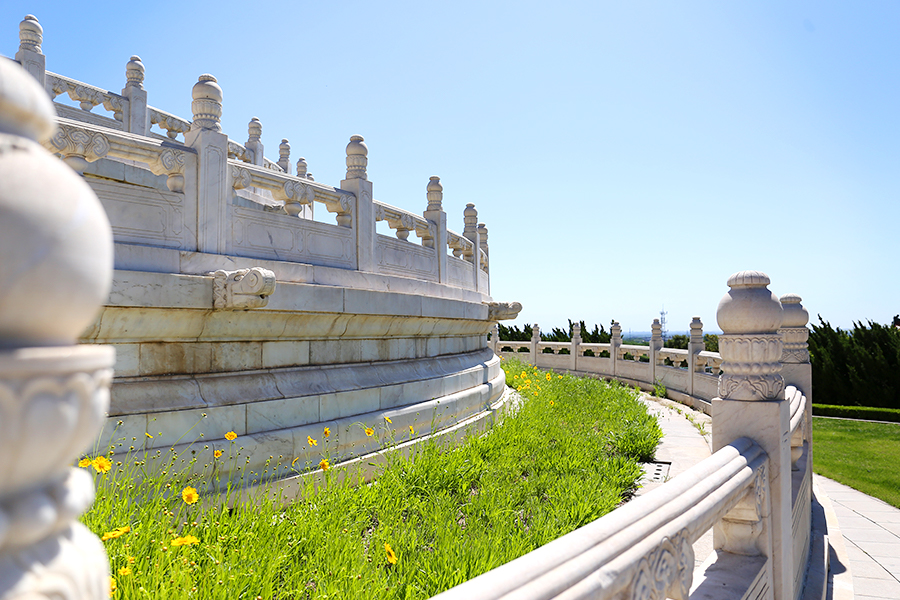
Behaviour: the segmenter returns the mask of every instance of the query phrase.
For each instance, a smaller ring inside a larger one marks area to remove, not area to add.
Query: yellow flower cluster
[[[177,537],[172,540],[170,544],[173,547],[187,546],[197,544],[199,543],[199,539],[192,535],[188,535],[181,537]]]
[[[233,431],[228,431],[224,436],[226,440],[231,441],[235,440],[237,438],[237,434]]]
[[[105,541],[118,538],[125,534],[130,532],[131,530],[130,526],[124,526],[115,529],[111,531],[104,533],[101,537],[101,541]]]
[[[93,467],[97,473],[105,474],[111,470],[112,464],[110,460],[104,456],[99,456],[93,459],[91,459],[86,457],[81,459],[78,463],[78,467],[84,468]]]

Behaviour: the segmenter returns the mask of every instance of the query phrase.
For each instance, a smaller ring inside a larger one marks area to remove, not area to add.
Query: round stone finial
[[[48,96],[35,79],[12,61],[0,60],[0,216],[0,326],[0,346],[13,347],[71,345],[91,323],[108,295],[112,277],[113,257],[112,232],[105,213],[95,194],[84,180],[34,141],[52,135],[54,112]]]
[[[281,158],[288,158],[290,154],[291,147],[288,139],[284,138],[281,142],[279,146],[279,154]]]
[[[440,182],[440,177],[436,176],[431,176],[427,185],[427,192],[442,192],[443,188]]]
[[[799,295],[793,294],[786,294],[780,297],[784,315],[782,327],[806,327],[809,320],[809,313],[801,304],[802,299]]]
[[[363,136],[358,135],[354,135],[349,139],[351,140],[346,147],[346,152],[347,156],[367,156],[368,150],[367,146],[364,142]]]
[[[296,164],[296,175],[299,177],[303,177],[305,178],[308,174],[308,165],[304,157],[300,157]]]
[[[472,232],[476,229],[477,223],[477,218],[478,214],[473,203],[468,203],[463,211],[464,217],[464,229]]]
[[[426,194],[428,202],[427,211],[442,211],[442,193],[443,189],[438,176],[431,176],[426,187],[427,192]]]
[[[249,141],[254,142],[259,142],[261,138],[262,130],[262,126],[260,120],[256,117],[252,117],[248,125]]]
[[[352,135],[346,149],[347,179],[367,179],[367,157],[368,149],[363,137],[359,135]]]
[[[484,223],[478,223],[477,229],[478,229],[480,239],[483,246],[487,245],[488,237],[488,229]]]
[[[126,66],[126,76],[127,82],[126,86],[132,86],[142,88],[142,83],[144,80],[145,72],[145,68],[139,56],[133,54]]]
[[[0,60],[0,133],[7,133],[35,140],[43,140],[52,136],[56,129],[54,108],[47,94],[31,76],[14,61]]]
[[[43,30],[37,18],[33,15],[29,14],[24,17],[19,26],[20,50],[27,50],[39,53],[43,52],[41,47],[43,36]]]
[[[222,112],[223,92],[215,77],[209,74],[203,74],[198,78],[198,82],[192,87],[192,107],[194,126],[203,129],[221,131],[220,123]]]
[[[766,286],[771,282],[767,275],[758,271],[742,271],[729,276],[728,283],[731,290],[720,300],[717,311],[717,321],[724,334],[764,334],[775,333],[782,324],[783,318],[783,308],[777,297]]]

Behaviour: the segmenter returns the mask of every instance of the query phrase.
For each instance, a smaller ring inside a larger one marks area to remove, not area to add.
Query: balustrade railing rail
[[[478,222],[474,204],[465,207],[463,234],[448,231],[439,179],[433,176],[427,186],[428,209],[420,215],[374,200],[366,171],[368,150],[361,136],[353,136],[347,147],[347,177],[337,188],[315,182],[303,157],[291,168],[289,140],[281,140],[278,162],[266,158],[261,140],[262,126],[257,118],[250,120],[246,144],[228,138],[221,130],[223,92],[212,75],[202,75],[192,90],[192,119],[186,119],[148,105],[148,93],[143,86],[145,67],[139,56],[132,56],[125,66],[126,84],[120,94],[45,70],[46,58],[41,49],[43,31],[36,19],[29,15],[20,27],[20,48],[15,57],[54,99],[65,95],[79,107],[54,102],[62,129],[45,146],[87,177],[110,217],[116,243],[253,258],[263,258],[379,273],[433,282],[489,295],[489,254],[486,228]],[[153,182],[144,178],[141,188],[129,185],[134,177],[108,164],[109,160],[167,177],[161,189],[152,189]],[[313,219],[316,203],[335,216],[335,225]],[[397,233],[395,238],[376,234],[375,223],[382,219]],[[413,230],[422,243],[415,244],[406,239]],[[112,116],[94,112],[99,105]]]

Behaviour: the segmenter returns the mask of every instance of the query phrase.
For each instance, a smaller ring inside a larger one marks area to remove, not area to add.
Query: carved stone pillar
[[[791,477],[789,433],[790,423],[789,403],[784,398],[784,381],[781,375],[782,342],[778,330],[783,320],[783,308],[777,297],[766,286],[771,282],[763,272],[744,271],[732,275],[727,282],[731,290],[721,299],[717,312],[717,321],[723,333],[719,338],[723,374],[719,378],[718,397],[712,400],[713,451],[717,451],[737,438],[745,436],[757,442],[769,456],[768,487],[771,500],[771,515],[751,514],[747,511],[733,511],[715,526],[714,547],[739,554],[760,554],[768,557],[772,566],[771,579],[775,600],[793,600],[792,586]]]
[[[804,441],[811,438],[812,398],[811,366],[808,345],[809,331],[807,325],[809,318],[808,312],[801,304],[802,298],[795,294],[785,294],[780,298],[784,311],[784,320],[779,331],[783,341],[783,351],[781,360],[783,364],[782,374],[786,385],[793,385],[805,395],[807,400],[802,424],[792,436],[792,461],[795,465],[802,454]],[[811,470],[811,445],[808,465]]]
[[[277,163],[286,174],[291,174],[290,153],[291,148],[289,140],[283,138],[279,146],[279,159]]]
[[[146,136],[150,128],[147,100],[148,95],[142,84],[145,73],[145,68],[139,56],[133,55],[126,66],[126,85],[122,92],[122,96],[129,99],[129,103],[125,103],[126,113],[123,119],[126,131],[139,135]]]
[[[193,122],[190,130],[185,135],[185,144],[196,149],[198,167],[195,173],[185,173],[185,189],[196,190],[198,207],[198,251],[216,254],[227,254],[228,238],[228,212],[230,208],[233,185],[232,172],[228,167],[228,155],[227,136],[221,132],[220,120],[222,113],[223,92],[214,76],[205,73],[192,88],[192,101]]]
[[[484,223],[479,223],[477,229],[479,236],[481,249],[484,253],[484,257],[482,260],[481,269],[489,275],[490,271],[489,249],[488,242],[488,230]],[[487,289],[482,291],[487,294],[490,295],[490,276],[487,279]]]
[[[610,356],[612,363],[612,374],[614,378],[617,374],[618,353],[622,343],[621,328],[618,322],[613,321],[611,326],[610,351]]]
[[[530,361],[533,366],[538,366],[538,359],[540,352],[539,345],[541,340],[539,324],[535,323],[532,327],[532,335],[530,347]]]
[[[76,345],[79,334],[92,323],[110,288],[113,258],[112,234],[106,215],[89,185],[35,142],[54,134],[54,110],[46,93],[27,72],[11,61],[0,61],[0,206],[0,352],[0,450],[5,466],[0,473],[0,598],[52,598],[105,600],[109,593],[109,564],[101,542],[76,520],[93,502],[93,481],[87,470],[72,468],[75,461],[99,434],[108,406],[114,351],[110,346]]]
[[[21,65],[23,69],[33,76],[42,89],[45,84],[45,69],[46,57],[42,54],[43,29],[35,15],[26,15],[19,27],[20,46],[14,58]]]
[[[696,375],[699,371],[700,367],[699,353],[705,350],[705,345],[703,339],[703,325],[699,317],[694,316],[690,325],[690,337],[688,349],[689,353],[688,361],[688,365],[690,373],[689,391],[690,395],[694,396],[694,384]]]
[[[262,127],[260,120],[256,117],[252,117],[248,125],[248,140],[245,145],[246,149],[252,152],[252,163],[259,166],[263,166],[265,162],[264,157],[264,146],[261,141]]]
[[[356,207],[353,225],[356,231],[357,270],[370,272],[375,270],[375,237],[376,233],[372,183],[367,180],[367,157],[368,149],[363,137],[359,135],[352,135],[346,150],[346,179],[341,182],[341,189],[353,193],[356,197]]]
[[[582,342],[580,323],[576,322],[572,325],[573,332],[571,340],[570,357],[570,371],[577,371],[578,359],[580,352],[580,346]]]
[[[428,205],[422,216],[434,226],[434,238],[423,240],[423,245],[436,249],[436,256],[439,283],[447,283],[449,279],[447,261],[447,216],[442,207],[442,188],[439,177],[431,176],[426,188]]]
[[[477,226],[478,214],[473,203],[468,203],[464,211],[464,224],[463,237],[472,242],[472,250],[463,253],[463,258],[471,262],[473,266],[473,288],[477,291],[485,291],[480,289],[479,267],[480,259],[480,238]]]
[[[491,342],[490,346],[495,355],[499,355],[501,346],[500,347],[499,332],[499,323],[494,323],[491,329],[490,335],[491,337]]]
[[[651,325],[651,338],[649,348],[651,372],[651,380],[655,385],[657,377],[657,364],[659,361],[659,352],[663,347],[664,342],[662,336],[662,326],[659,319],[654,319]]]

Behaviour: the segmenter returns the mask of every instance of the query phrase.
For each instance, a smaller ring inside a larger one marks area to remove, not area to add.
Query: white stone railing
[[[529,361],[541,367],[600,375],[646,387],[662,381],[702,400],[712,416],[712,456],[671,481],[594,522],[527,555],[438,596],[443,599],[534,598],[598,599],[653,598],[763,598],[785,600],[824,596],[826,580],[818,575],[827,569],[827,540],[820,534],[814,540],[811,528],[812,500],[810,365],[806,343],[808,314],[793,293],[778,299],[767,289],[768,277],[758,272],[740,272],[728,279],[731,290],[720,303],[717,319],[725,333],[720,336],[721,354],[703,351],[702,322],[693,319],[688,350],[662,348],[661,325],[655,320],[649,347],[621,344],[621,328],[614,323],[610,344],[583,344],[577,324],[570,343],[540,341],[540,328],[534,324],[531,342],[500,341],[493,329],[493,343],[504,356],[523,356],[518,350],[527,348]],[[715,551],[695,570],[691,544],[712,526]]]
[[[464,211],[465,228],[461,235],[447,229],[439,178],[432,178],[427,187],[428,208],[421,216],[374,200],[366,172],[368,150],[361,136],[353,136],[347,147],[347,176],[337,188],[315,182],[303,157],[292,167],[288,140],[281,140],[278,162],[265,158],[259,119],[249,121],[247,143],[236,142],[221,132],[223,92],[212,75],[202,75],[192,91],[192,119],[186,119],[148,105],[148,92],[143,86],[145,68],[139,56],[132,56],[125,67],[126,83],[120,94],[47,71],[41,47],[44,30],[31,15],[20,26],[20,46],[15,58],[55,99],[64,93],[81,107],[54,103],[65,129],[54,140],[53,150],[86,177],[110,216],[117,249],[117,269],[147,269],[148,253],[137,250],[120,251],[119,245],[154,246],[173,250],[249,258],[265,258],[417,279],[489,295],[489,253],[486,228],[477,222],[477,211],[470,203]],[[122,162],[131,168],[168,176],[164,187],[153,189],[153,182],[107,162]],[[336,215],[336,226],[313,220],[316,202]],[[374,224],[381,219],[396,231],[396,239],[377,235]],[[405,238],[413,230],[423,243],[414,245]],[[112,113],[112,118],[91,111],[99,105]],[[141,179],[141,186],[126,186],[136,178]],[[124,257],[141,256],[134,265]],[[163,134],[150,131],[155,124]]]
[[[759,578],[771,578],[769,559],[765,556],[738,556],[740,551],[758,554],[755,537],[735,541],[729,552],[718,557],[717,566],[695,572],[694,542],[717,523],[740,522],[754,523],[760,530],[769,528],[768,456],[752,439],[740,438],[659,488],[633,500],[605,516],[518,559],[482,575],[435,597],[441,600],[485,600],[501,598],[532,600],[551,598],[609,600],[623,598],[687,598],[694,592],[700,597],[711,591],[716,594],[729,579],[729,567],[740,563],[747,576],[740,584],[746,590]]]

